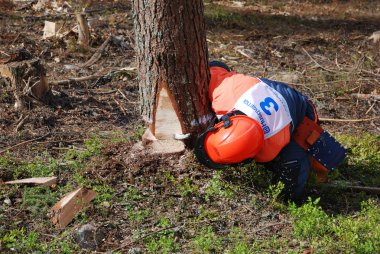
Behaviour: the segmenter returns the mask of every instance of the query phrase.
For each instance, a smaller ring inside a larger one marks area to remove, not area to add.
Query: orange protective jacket
[[[211,67],[210,70],[211,74],[211,78],[209,86],[209,96],[212,103],[212,108],[216,115],[223,115],[233,110],[236,102],[247,90],[258,84],[261,80],[257,78],[233,72],[229,72],[223,68],[219,67]],[[290,142],[291,131],[290,128],[290,124],[288,124],[276,134],[264,140],[264,143],[261,149],[254,158],[256,162],[268,162],[274,159],[278,155],[282,148]]]

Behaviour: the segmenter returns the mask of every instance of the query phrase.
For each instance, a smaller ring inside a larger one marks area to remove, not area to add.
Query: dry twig
[[[378,187],[377,187],[359,186],[342,184],[336,183],[332,183],[328,184],[324,184],[324,186],[328,187],[344,189],[349,189],[353,191],[364,192],[375,194],[380,194],[380,188]]]
[[[374,101],[372,105],[370,107],[366,112],[365,115],[367,115],[373,108],[377,102],[378,101]]]
[[[88,61],[81,65],[78,66],[81,68],[87,67],[92,65],[97,61],[100,59],[101,55],[110,41],[112,37],[112,35],[110,35],[97,50],[94,54]]]
[[[336,73],[336,71],[329,69],[324,67],[315,60],[303,47],[302,49],[307,55],[317,66],[318,67],[324,70],[329,72]]]
[[[372,99],[376,100],[380,100],[380,95],[376,94],[369,94],[353,93],[355,94],[351,94],[351,96],[356,98],[358,99],[367,100]]]
[[[380,119],[380,117],[372,117],[374,118],[357,119],[341,119],[325,118],[319,118],[319,121],[324,122],[363,122],[370,121],[378,119]]]
[[[9,147],[5,149],[0,151],[0,155],[5,153],[10,150],[20,146],[29,143],[39,140],[43,139],[49,136],[52,133],[48,133],[40,137],[29,140],[24,141],[15,145]]]
[[[114,98],[113,99],[115,102],[119,107],[125,116],[127,115],[126,111],[122,105]]]
[[[72,83],[87,81],[92,80],[98,79],[104,76],[105,75],[98,75],[94,74],[94,75],[87,76],[75,78],[66,79],[66,80],[53,81],[49,82],[52,85],[66,85]]]
[[[28,115],[23,118],[21,115],[21,119],[17,125],[15,129],[16,134],[22,127],[25,123],[26,121],[29,117]]]
[[[285,221],[283,222],[273,223],[263,227],[254,231],[253,233],[255,234],[268,228],[280,225],[288,224],[291,222]]]

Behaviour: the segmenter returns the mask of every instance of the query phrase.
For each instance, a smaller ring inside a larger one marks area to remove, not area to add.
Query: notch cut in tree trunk
[[[46,102],[50,96],[50,87],[48,82],[47,82],[45,69],[38,58],[26,60],[21,61],[11,62],[4,64],[0,64],[0,76],[1,76],[10,80],[11,87],[15,98],[15,108],[22,108],[29,102],[31,97],[39,101]]]
[[[156,139],[162,141],[175,141],[179,139],[185,140],[187,145],[191,146],[197,135],[207,127],[208,121],[213,117],[208,96],[208,81],[209,77],[207,48],[203,12],[203,0],[176,0],[172,1],[158,0],[147,1],[143,0],[133,0],[134,25],[136,38],[135,43],[138,63],[141,112],[149,126],[145,137],[150,137],[149,141],[157,143]],[[193,134],[187,140],[188,134]]]
[[[64,197],[51,208],[51,210],[53,213],[51,220],[54,225],[59,228],[64,228],[70,223],[77,213],[81,211],[85,207],[96,197],[96,192],[93,191],[84,187],[82,187],[68,194]]]

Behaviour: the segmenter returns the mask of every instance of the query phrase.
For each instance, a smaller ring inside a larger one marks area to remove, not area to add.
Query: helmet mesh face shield
[[[256,120],[244,115],[232,115],[231,118],[228,114],[222,117],[222,122],[217,123],[214,127],[210,128],[198,138],[195,150],[195,154],[200,162],[210,168],[224,168],[229,165],[239,163],[247,159],[252,158],[259,152],[263,145],[264,141],[264,134],[260,124]]]

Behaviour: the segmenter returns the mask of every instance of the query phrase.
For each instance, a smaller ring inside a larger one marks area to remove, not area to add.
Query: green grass
[[[55,190],[48,187],[30,186],[11,186],[8,188],[1,188],[1,197],[8,197],[15,201],[17,197],[21,197],[20,205],[14,204],[11,205],[25,213],[21,222],[19,219],[11,220],[3,225],[9,230],[3,231],[0,224],[0,252],[4,251],[7,252],[12,249],[18,253],[44,253],[47,251],[52,251],[58,253],[74,253],[77,246],[73,244],[70,236],[71,232],[70,228],[56,235],[56,240],[46,241],[46,237],[42,237],[39,231],[42,227],[47,229],[53,227],[49,221],[48,213],[50,208],[64,195],[78,186],[83,184],[91,188],[96,191],[98,195],[93,203],[100,208],[102,203],[106,201],[110,202],[113,197],[114,191],[112,187],[98,179],[92,180],[86,177],[84,170],[92,157],[100,156],[103,146],[104,141],[95,136],[85,141],[82,149],[71,149],[56,160],[45,153],[31,161],[17,161],[8,155],[0,157],[0,169],[5,169],[1,176],[8,180],[31,177],[58,176],[62,173],[71,172],[73,175],[67,184],[58,184]],[[77,219],[87,221],[85,214],[81,213]],[[27,230],[22,226],[29,221],[31,223]],[[0,220],[6,220],[5,216],[1,215]],[[0,206],[0,212],[4,208]]]
[[[362,202],[362,207],[361,211],[349,216],[340,215],[335,217],[326,214],[318,204],[318,199],[314,201],[310,199],[307,203],[300,207],[292,205],[289,208],[291,214],[294,218],[293,228],[294,230],[293,234],[296,239],[310,241],[313,253],[362,253],[375,254],[380,252],[380,229],[378,226],[380,222],[380,206],[373,200]]]
[[[338,140],[348,147],[348,152],[346,164],[341,168],[340,173],[346,177],[346,178],[362,182],[364,185],[375,186],[380,186],[380,135],[363,134],[359,136],[339,135],[337,138]]]
[[[212,198],[217,197],[232,198],[234,194],[234,187],[222,181],[221,177],[221,173],[222,172],[218,171],[209,182],[208,186],[205,190],[205,200],[208,201],[212,200]]]
[[[378,227],[380,220],[380,212],[379,201],[367,195],[350,193],[350,196],[331,190],[318,190],[317,195],[322,195],[321,199],[311,199],[302,206],[282,204],[278,198],[282,185],[270,186],[270,174],[254,163],[249,163],[225,170],[205,174],[201,180],[189,175],[183,177],[165,165],[148,178],[143,178],[145,182],[154,179],[156,185],[163,186],[163,193],[170,194],[161,201],[162,206],[155,207],[161,203],[158,194],[141,186],[140,182],[126,187],[121,194],[115,186],[100,179],[88,176],[87,170],[91,164],[104,157],[103,150],[109,140],[111,145],[115,142],[125,142],[124,138],[115,140],[113,134],[106,137],[94,137],[86,142],[82,148],[71,149],[60,157],[55,159],[43,154],[33,162],[17,162],[8,157],[0,157],[0,167],[10,169],[11,177],[52,175],[66,173],[67,182],[52,189],[45,187],[12,187],[6,191],[2,189],[0,194],[10,197],[14,201],[17,196],[22,197],[20,204],[14,206],[24,211],[27,219],[33,218],[35,223],[26,229],[20,221],[10,221],[6,226],[6,231],[0,231],[0,250],[7,252],[12,248],[21,253],[45,252],[49,250],[58,253],[76,253],[78,248],[71,238],[72,231],[70,227],[61,232],[53,231],[55,241],[47,239],[40,227],[49,228],[47,210],[64,194],[76,187],[83,184],[95,190],[99,194],[93,202],[94,208],[91,212],[95,212],[99,216],[110,216],[111,204],[123,208],[134,242],[143,248],[144,253],[180,253],[184,250],[190,250],[194,253],[270,253],[274,250],[280,253],[302,253],[306,248],[316,253],[379,253],[380,233]],[[366,134],[358,136],[338,135],[337,139],[349,148],[347,160],[334,173],[334,180],[358,181],[370,185],[379,183],[379,136]],[[246,206],[258,213],[268,211],[272,214],[280,214],[282,218],[290,221],[288,233],[258,238],[252,232],[258,228],[246,228],[241,221],[230,222],[225,216],[225,211],[237,208],[242,205]],[[74,224],[88,223],[92,217],[84,211],[76,217]],[[359,209],[341,211],[344,205],[342,199],[359,203]],[[332,214],[324,209],[330,205],[336,206],[337,212]],[[3,211],[0,205],[0,220],[8,219]],[[253,189],[258,190],[261,194],[251,193]],[[138,130],[134,133],[138,136],[143,132]],[[295,241],[292,246],[288,246],[290,241]],[[195,213],[189,207],[195,207]]]
[[[12,249],[17,252],[22,253],[41,252],[45,250],[44,246],[39,243],[38,240],[38,233],[33,231],[28,233],[26,233],[24,228],[20,228],[22,229],[14,229],[7,233],[2,236],[0,235],[1,236],[0,241],[0,250],[4,248],[7,249]]]

